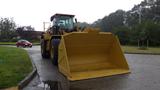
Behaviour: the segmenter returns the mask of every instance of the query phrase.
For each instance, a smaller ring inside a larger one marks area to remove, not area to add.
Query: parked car
[[[30,47],[31,48],[32,47],[32,43],[26,40],[19,40],[16,42],[16,46],[19,47]]]

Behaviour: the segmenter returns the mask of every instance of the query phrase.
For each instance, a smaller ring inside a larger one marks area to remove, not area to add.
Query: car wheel
[[[25,46],[27,45],[23,45],[23,48],[27,47]]]

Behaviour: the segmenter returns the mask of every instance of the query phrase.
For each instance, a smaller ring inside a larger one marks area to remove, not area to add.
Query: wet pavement
[[[22,89],[25,90],[44,90],[43,86],[39,86],[42,82],[40,80],[38,75],[36,75],[28,85],[24,88]]]
[[[42,59],[40,52],[40,47],[38,46],[34,46],[31,48],[25,48],[23,49],[27,50],[30,56],[30,57],[33,61],[33,62],[35,65],[37,69],[37,71],[39,78],[39,84],[38,84],[35,86],[39,88],[40,87],[44,88],[44,84],[46,85],[45,88],[50,88],[47,86],[47,82],[57,82],[61,84],[61,87],[59,88],[63,88],[61,89],[65,90],[70,87],[68,87],[69,85],[67,84],[69,84],[68,80],[58,71],[57,67],[54,66],[49,59]],[[33,86],[32,83],[31,85]],[[26,90],[28,89],[23,89]],[[28,90],[30,90],[29,88]],[[34,90],[33,88],[32,90]]]
[[[112,76],[110,77],[99,78],[86,80],[70,82],[68,82],[65,77],[61,74],[60,74],[56,67],[53,66],[50,60],[46,59],[42,59],[41,55],[40,54],[40,47],[38,46],[33,46],[33,48],[26,48],[26,49],[29,53],[29,54],[33,61],[37,69],[38,74],[39,76],[38,83],[34,84],[36,88],[37,86],[43,88],[42,82],[49,81],[56,81],[60,82],[62,87],[65,88],[67,88],[68,84],[70,83],[70,90],[159,90],[160,86],[160,77],[159,79],[160,73],[160,55],[146,55],[130,54],[126,54],[125,57],[126,57],[131,70],[131,73],[129,74]],[[30,89],[23,89],[26,90],[32,90]],[[41,90],[39,89],[34,89],[37,90]],[[32,86],[34,86],[33,83]]]

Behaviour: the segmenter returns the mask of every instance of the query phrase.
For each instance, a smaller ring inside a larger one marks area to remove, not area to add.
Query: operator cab
[[[51,17],[51,21],[53,25],[53,30],[52,28],[53,32],[63,32],[61,31],[67,32],[71,32],[76,30],[75,27],[73,17],[74,19],[74,15],[62,14],[56,14]]]

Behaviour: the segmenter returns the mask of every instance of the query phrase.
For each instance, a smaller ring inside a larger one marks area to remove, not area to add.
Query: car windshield
[[[29,41],[25,40],[20,40],[17,42],[22,42],[31,43]]]

